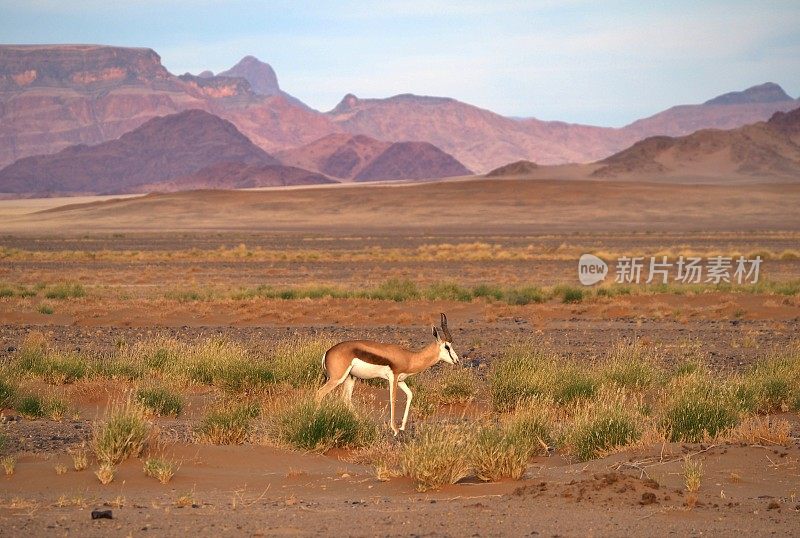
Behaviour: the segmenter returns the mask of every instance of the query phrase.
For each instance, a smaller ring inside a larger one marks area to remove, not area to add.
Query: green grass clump
[[[611,348],[602,370],[602,377],[607,381],[619,387],[640,391],[649,388],[660,381],[662,373],[656,362],[654,351],[648,348],[638,341],[628,343],[620,341]]]
[[[54,308],[48,304],[42,303],[37,307],[37,311],[42,314],[47,315],[52,315],[54,312]]]
[[[533,286],[526,286],[508,289],[504,293],[503,299],[510,305],[524,305],[534,303],[543,303],[546,299],[545,293],[539,287]]]
[[[19,358],[18,364],[21,370],[42,379],[51,385],[68,384],[88,376],[90,368],[85,358],[75,353],[64,353],[48,349],[42,354],[38,353],[29,353],[23,348]]]
[[[707,436],[714,436],[734,426],[739,422],[741,405],[736,392],[730,385],[719,380],[711,379],[701,374],[693,374],[673,381],[668,387],[662,411],[661,426],[671,441],[700,442]]]
[[[554,384],[555,370],[552,366],[554,362],[553,355],[541,349],[530,344],[514,344],[504,351],[503,355],[492,366],[489,376],[491,401],[494,408],[499,411],[507,411],[513,409],[520,402],[539,396],[546,395],[549,389]]]
[[[144,448],[150,433],[150,424],[147,420],[145,411],[140,405],[129,398],[124,401],[111,402],[103,419],[94,422],[91,441],[96,457],[99,462],[111,465],[117,465],[129,457],[138,457]]]
[[[47,409],[43,398],[34,394],[28,394],[26,395],[20,396],[16,404],[16,410],[23,416],[27,418],[41,418],[47,415]]]
[[[583,301],[586,295],[584,289],[566,285],[560,285],[553,288],[552,293],[554,297],[560,298],[563,303],[579,303]]]
[[[210,411],[203,419],[195,430],[196,435],[203,441],[215,444],[231,445],[242,444],[246,441],[251,431],[253,420],[261,414],[260,406],[250,402],[240,403],[229,401]]]
[[[399,279],[393,278],[382,283],[375,288],[364,292],[364,296],[369,299],[388,300],[399,302],[420,298],[421,294],[417,285],[414,281],[406,279]]]
[[[560,368],[556,385],[553,387],[552,396],[558,403],[567,404],[579,400],[591,398],[594,396],[598,388],[598,383],[591,374],[575,365],[568,364]]]
[[[630,408],[630,402],[626,402],[623,398],[606,397],[605,400],[591,402],[586,404],[578,411],[566,437],[566,443],[573,453],[582,461],[594,459],[609,451],[631,444],[639,439],[641,431],[638,425],[641,421],[641,417],[637,416]]]
[[[514,411],[502,418],[504,428],[508,436],[514,439],[516,444],[525,446],[530,455],[543,453],[554,444],[557,419],[557,414],[555,410],[555,402],[547,398],[534,398],[520,404]]]
[[[287,383],[296,388],[312,386],[317,386],[322,380],[323,375],[322,368],[322,356],[333,343],[326,339],[304,339],[290,339],[278,343],[272,351],[268,366],[275,383]]]
[[[147,476],[155,478],[162,484],[167,484],[175,474],[175,466],[170,462],[165,459],[150,457],[144,463],[143,468],[144,472]]]
[[[530,445],[499,426],[483,426],[476,436],[470,454],[471,465],[478,478],[485,481],[496,481],[505,478],[520,479],[524,473],[531,455]]]
[[[80,298],[85,296],[86,294],[85,290],[82,285],[75,283],[58,283],[60,284],[55,284],[46,288],[44,295],[47,299],[57,299],[59,300],[73,298]]]
[[[0,370],[0,409],[14,407],[15,402],[17,397],[18,387],[11,379],[9,372],[5,370]]]
[[[500,301],[504,296],[504,290],[500,287],[495,285],[485,284],[481,284],[474,287],[472,291],[473,297],[478,298],[486,298]]]
[[[142,405],[156,415],[165,416],[172,415],[178,417],[183,409],[183,398],[178,394],[162,387],[153,387],[151,388],[142,388],[137,391],[136,398]]]
[[[437,380],[439,400],[443,403],[449,404],[458,403],[464,403],[473,400],[478,390],[478,379],[475,373],[472,369],[457,367],[455,368],[448,368]]]
[[[493,364],[489,374],[490,392],[493,407],[499,411],[507,411],[513,409],[518,403],[537,397],[544,396],[552,398],[562,404],[593,397],[599,385],[595,377],[573,361],[567,360],[548,350],[541,348],[535,343],[520,343],[508,347],[499,360]]]
[[[429,285],[424,293],[425,298],[429,300],[448,300],[466,302],[471,301],[474,297],[473,291],[465,287],[453,282],[440,282]]]
[[[326,398],[318,406],[313,400],[305,399],[278,411],[274,419],[277,437],[280,441],[298,449],[322,452],[331,448],[338,447],[356,448],[366,446],[377,437],[377,427],[372,421],[359,415],[338,398]]]
[[[400,456],[400,466],[402,474],[413,479],[419,492],[438,488],[447,484],[453,484],[468,476],[472,470],[471,451],[472,447],[471,442],[472,437],[462,429],[445,426],[427,427],[418,432],[415,437],[402,448]]]
[[[770,413],[786,411],[792,408],[796,399],[800,397],[800,346],[796,345],[788,349],[771,351],[771,355],[756,362],[752,368],[741,377],[739,390],[746,402],[746,410],[761,413]]]

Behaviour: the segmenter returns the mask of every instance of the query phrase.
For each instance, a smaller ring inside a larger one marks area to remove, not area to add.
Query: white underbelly
[[[349,375],[362,379],[383,378],[388,380],[392,377],[392,372],[390,366],[380,365],[375,365],[356,358],[354,358],[352,362],[352,368]]]

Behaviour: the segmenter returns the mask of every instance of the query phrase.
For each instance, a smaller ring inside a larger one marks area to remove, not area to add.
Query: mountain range
[[[650,135],[682,136],[704,128],[729,129],[768,119],[775,111],[788,111],[800,105],[777,85],[769,83],[710,99],[703,104],[677,106],[617,129],[526,118],[510,118],[453,99],[403,94],[381,99],[361,99],[349,93],[329,112],[317,112],[281,89],[273,68],[249,55],[230,69],[216,75],[207,71],[200,75],[175,76],[164,68],[154,50],[93,45],[0,45],[0,167],[25,156],[53,153],[73,144],[96,144],[117,138],[149,119],[189,109],[203,109],[230,121],[255,144],[271,154],[307,144],[334,133],[365,136],[387,142],[428,142],[479,174],[501,165],[522,159],[544,164],[593,161],[607,157]]]

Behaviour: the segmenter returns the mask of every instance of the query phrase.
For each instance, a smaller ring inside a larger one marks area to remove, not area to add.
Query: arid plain
[[[45,199],[0,201],[0,349],[4,379],[3,464],[12,470],[0,479],[0,526],[8,535],[77,534],[105,536],[185,533],[451,535],[631,535],[656,527],[681,534],[748,532],[795,536],[800,526],[798,327],[800,319],[800,186],[795,184],[689,185],[574,180],[468,179],[430,183],[173,193],[121,199]],[[367,338],[419,347],[429,343],[439,312],[447,312],[462,367],[439,365],[416,380],[409,431],[394,439],[389,431],[386,385],[358,383],[354,416],[332,402],[324,421],[303,405],[320,382],[319,357],[329,343],[348,338]],[[584,288],[577,281],[577,259],[587,251],[611,262],[621,256],[762,256],[760,285],[612,285],[614,268],[600,287]],[[141,445],[122,458],[104,457],[103,434],[129,403],[130,420],[142,420]],[[526,428],[534,446],[515,446],[514,428]],[[90,520],[92,509],[112,509],[115,520]],[[530,376],[514,374],[514,365],[535,368]],[[130,410],[141,402],[150,408],[144,416]]]

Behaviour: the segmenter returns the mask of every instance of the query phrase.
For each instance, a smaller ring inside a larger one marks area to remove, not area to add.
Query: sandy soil
[[[0,232],[19,233],[58,231],[133,231],[234,230],[355,232],[402,229],[413,234],[437,232],[464,233],[465,229],[522,233],[593,231],[648,230],[688,231],[705,230],[799,230],[800,216],[795,209],[800,198],[800,184],[694,185],[590,181],[471,179],[462,181],[396,185],[349,185],[325,188],[256,191],[198,191],[74,204],[3,220]]]

